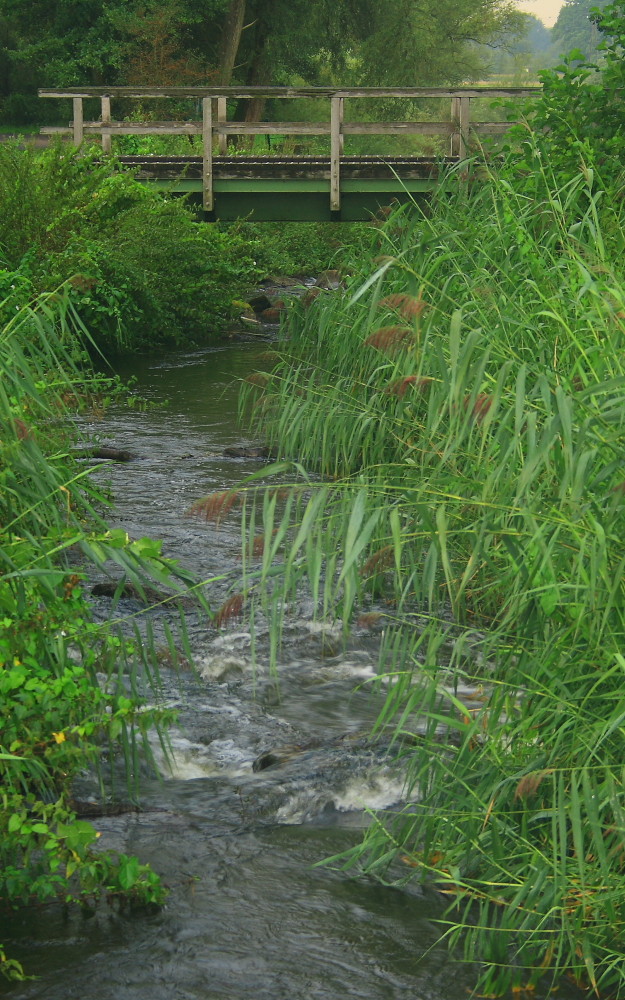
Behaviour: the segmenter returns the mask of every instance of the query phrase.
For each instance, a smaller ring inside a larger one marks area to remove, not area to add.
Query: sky
[[[517,0],[517,6],[524,12],[533,14],[542,21],[548,27],[552,27],[556,20],[560,9],[563,5],[563,0]]]

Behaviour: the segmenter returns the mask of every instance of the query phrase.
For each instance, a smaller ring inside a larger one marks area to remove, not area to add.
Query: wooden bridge
[[[458,163],[465,159],[471,144],[482,136],[502,135],[510,123],[477,120],[471,111],[475,100],[524,98],[540,93],[541,88],[361,88],[355,89],[268,87],[241,88],[173,87],[167,88],[89,87],[63,90],[40,89],[40,97],[73,100],[73,121],[66,127],[45,127],[40,133],[68,135],[78,147],[86,137],[100,136],[104,153],[112,151],[112,136],[130,135],[151,136],[201,136],[201,156],[119,156],[119,161],[134,168],[138,179],[167,190],[201,199],[207,219],[233,220],[247,216],[256,221],[285,221],[368,220],[385,204],[427,196],[436,183],[441,162]],[[345,116],[346,101],[363,98],[433,100],[450,108],[447,116],[439,120],[381,121],[354,121]],[[297,121],[245,122],[228,120],[228,110],[244,99],[289,100],[321,98],[329,105],[324,121]],[[350,156],[344,153],[346,136],[404,136],[444,136],[448,143],[447,154],[439,157],[370,155]],[[329,155],[259,156],[230,148],[234,136],[256,137],[323,136],[329,140]],[[164,100],[193,103],[198,116],[184,121],[145,121],[115,120],[112,116],[112,102]],[[83,101],[99,101],[99,119],[85,121]]]

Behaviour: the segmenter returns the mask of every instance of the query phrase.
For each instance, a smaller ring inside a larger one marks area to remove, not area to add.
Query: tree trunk
[[[230,86],[237,53],[239,48],[243,27],[246,5],[246,0],[230,0],[229,8],[223,25],[220,49],[218,78],[217,82],[219,86]]]
[[[246,86],[259,86],[268,85],[271,80],[271,69],[268,62],[266,49],[269,37],[270,27],[267,21],[259,21],[256,26],[253,52],[246,78]],[[261,121],[266,105],[266,97],[255,97],[245,102],[244,122],[250,123]],[[250,135],[249,140],[250,149],[253,144],[255,138]]]

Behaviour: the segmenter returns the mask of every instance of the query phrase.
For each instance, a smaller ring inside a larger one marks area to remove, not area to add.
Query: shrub
[[[0,251],[6,272],[23,274],[31,284],[21,281],[22,304],[30,294],[52,289],[69,279],[72,301],[100,346],[106,349],[152,347],[164,343],[200,342],[211,338],[229,316],[232,300],[240,299],[258,271],[243,236],[236,230],[228,231],[197,222],[190,208],[179,198],[168,199],[142,185],[107,161],[101,162],[97,151],[80,152],[59,144],[41,153],[9,143],[0,145],[0,186],[4,192],[3,215],[0,221]]]

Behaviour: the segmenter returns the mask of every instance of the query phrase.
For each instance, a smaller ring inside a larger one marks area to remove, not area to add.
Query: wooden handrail
[[[145,98],[189,98],[222,97],[234,99],[251,99],[255,97],[280,98],[288,99],[302,97],[385,98],[389,97],[408,98],[441,97],[523,97],[541,93],[542,86],[508,88],[502,87],[434,87],[388,88],[366,87],[360,88],[306,87],[209,87],[139,87],[113,86],[58,89],[44,88],[38,90],[39,97],[50,98],[87,98],[107,96],[111,97],[140,99]]]
[[[73,103],[73,120],[69,128],[47,127],[40,129],[42,134],[70,134],[76,145],[80,145],[85,134],[101,134],[103,151],[111,152],[111,135],[201,135],[203,152],[203,201],[206,212],[212,211],[214,205],[212,160],[213,140],[217,138],[220,154],[227,154],[227,135],[269,135],[276,134],[325,135],[330,137],[330,203],[332,213],[340,212],[340,165],[345,135],[388,135],[399,134],[446,135],[450,136],[450,156],[460,160],[465,159],[470,130],[480,134],[502,134],[510,125],[504,122],[471,122],[471,101],[481,98],[521,98],[541,94],[542,87],[502,88],[498,87],[375,88],[284,87],[88,87],[60,89],[39,89],[42,98],[71,99]],[[344,122],[344,103],[347,98],[447,98],[451,103],[451,116],[447,121],[407,122]],[[227,100],[251,99],[255,97],[290,99],[317,97],[330,101],[330,120],[325,122],[227,122]],[[136,123],[112,120],[111,99],[160,99],[164,98],[201,100],[202,121]],[[83,100],[99,97],[101,104],[100,121],[83,121]]]

